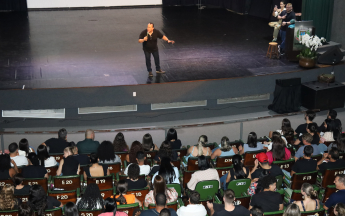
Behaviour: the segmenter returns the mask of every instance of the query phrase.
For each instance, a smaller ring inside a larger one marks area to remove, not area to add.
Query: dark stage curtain
[[[224,7],[230,10],[240,13],[244,14],[246,11],[246,5],[248,1],[242,0],[224,0]]]
[[[313,20],[313,23],[316,30],[316,35],[320,37],[325,37],[329,42],[331,35],[331,29],[332,25],[333,13],[334,0],[304,0],[302,6],[302,20]]]
[[[255,0],[251,2],[250,10],[249,11],[249,15],[257,17],[260,17],[266,19],[270,19],[272,12],[273,8],[272,7],[272,0]]]
[[[5,11],[10,11],[23,12],[27,12],[27,4],[26,0],[0,0],[0,10]]]

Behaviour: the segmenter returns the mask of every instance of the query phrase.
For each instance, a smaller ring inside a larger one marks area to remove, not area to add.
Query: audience
[[[83,141],[79,141],[77,144],[77,148],[78,148],[80,154],[89,154],[93,152],[97,152],[98,148],[100,144],[98,141],[94,141],[95,135],[94,131],[90,129],[87,129],[85,132],[85,138]]]
[[[233,190],[229,189],[228,189],[224,191],[224,198],[223,196],[224,205],[222,204],[210,203],[212,202],[207,201],[207,206],[210,211],[210,216],[239,216],[237,215],[246,216],[250,216],[250,211],[241,205],[234,205],[235,198],[235,194]]]
[[[211,158],[211,159],[215,159],[217,157],[222,156],[232,156],[238,153],[238,151],[235,145],[231,146],[231,145],[230,141],[226,141],[227,139],[227,137],[223,137],[221,143],[221,147],[217,149],[212,153]],[[209,155],[204,155],[207,156]]]
[[[345,204],[342,203],[338,203],[334,208],[334,214],[337,216],[345,216]]]
[[[312,197],[316,198],[317,196],[317,191],[315,190],[314,189],[312,185],[308,183],[303,183],[301,188],[301,192],[303,199],[304,200],[298,201],[293,202],[298,205],[299,209],[301,212],[318,210],[320,207],[320,201],[317,199],[312,199]]]
[[[276,188],[277,181],[275,177],[271,175],[267,175],[269,176],[264,177],[262,183],[263,191],[261,191],[252,196],[249,209],[253,208],[253,206],[257,206],[261,207],[264,212],[269,212],[283,210],[284,206],[283,204],[283,200],[281,196],[278,192],[275,192]]]
[[[262,207],[255,206],[254,207],[250,209],[250,216],[263,216],[264,214],[264,213],[261,208]]]
[[[171,149],[180,149],[182,146],[181,140],[179,140],[177,136],[177,131],[173,128],[171,128],[167,131],[166,140],[167,141],[170,143]]]
[[[180,216],[201,215],[206,216],[207,212],[205,208],[201,203],[200,205],[200,194],[196,191],[191,191],[189,195],[189,201],[188,199],[189,204],[186,206],[181,206],[177,211],[177,215]]]
[[[29,146],[28,140],[24,138],[23,140],[22,138],[19,142],[19,149],[18,151],[20,156],[28,156],[29,153],[34,152],[35,152],[33,148]]]
[[[207,142],[207,136],[203,135],[199,137],[198,144],[195,146],[191,146],[187,151],[187,156],[185,156],[185,160],[188,162],[189,157],[197,157],[202,155],[206,156],[210,156],[211,155],[211,151],[209,147],[205,147],[205,145]],[[188,164],[184,164],[185,166]],[[195,150],[196,148],[196,152]]]
[[[40,165],[44,167],[52,167],[58,165],[58,164],[54,157],[51,157],[48,152],[47,147],[44,145],[39,145],[37,149],[37,155],[40,162]],[[60,152],[58,153],[63,153],[64,149]]]
[[[155,173],[152,178],[152,184],[154,181],[154,179],[156,175],[159,175],[163,177],[166,183],[166,184],[170,184],[175,183],[179,184],[179,172],[178,168],[173,166],[171,163],[171,162],[170,158],[166,157],[163,157],[160,164],[158,172]]]
[[[161,193],[166,195],[166,202],[169,203],[173,202],[177,200],[178,194],[174,188],[167,188],[165,181],[163,177],[159,175],[156,175],[154,178],[153,186],[153,190],[150,190],[148,194],[145,197],[145,199],[144,206],[148,208],[149,204],[154,204],[155,202],[155,198],[157,194]]]
[[[66,204],[64,208],[64,216],[79,216],[79,212],[77,207],[75,203],[71,202],[70,202],[66,203]]]
[[[292,176],[296,173],[305,173],[309,172],[316,171],[317,167],[317,161],[312,159],[311,156],[313,155],[313,151],[314,151],[313,147],[309,145],[305,147],[303,153],[304,155],[302,159],[298,159],[292,167],[291,169],[291,173],[289,174],[287,171],[283,170],[284,173],[288,175]]]
[[[136,156],[137,156],[137,152],[140,151],[144,152],[144,150],[142,144],[138,141],[134,141],[131,146],[129,152],[129,153],[126,158],[126,161],[129,163],[137,163]]]
[[[117,191],[118,195],[115,196],[115,198],[118,206],[119,205],[128,204],[139,203],[140,206],[142,206],[142,203],[138,200],[134,194],[126,194],[128,190],[128,183],[124,180],[120,180],[118,183],[117,187]]]
[[[198,166],[199,170],[192,174],[190,181],[187,183],[187,187],[191,190],[195,190],[195,188],[198,182],[202,181],[211,180],[218,180],[219,184],[219,189],[221,185],[219,177],[217,170],[213,168],[212,169],[208,160],[205,156],[201,156],[199,157],[198,158]]]
[[[167,208],[165,208],[161,210],[159,216],[171,216],[171,213],[169,209]]]
[[[24,178],[47,178],[49,177],[47,171],[45,167],[39,165],[39,160],[36,154],[32,152],[33,153],[29,153],[28,158],[31,165],[23,167],[22,170],[22,174]]]
[[[338,138],[340,130],[337,127],[335,121],[330,119],[326,119],[324,123],[325,132],[324,133],[322,137],[321,136],[321,141],[324,142],[334,142]]]
[[[0,154],[0,179],[2,180],[6,180],[12,178],[18,171],[17,166],[14,160],[12,160],[8,154]],[[12,169],[11,165],[12,163],[13,167]]]
[[[239,146],[240,153],[242,156],[245,152],[250,151],[256,151],[264,149],[262,143],[257,141],[257,136],[255,132],[250,132],[248,136],[247,143],[242,145],[244,146]]]
[[[121,163],[121,160],[119,156],[115,154],[112,143],[109,141],[103,141],[99,146],[97,152],[99,159],[99,163],[102,164],[119,163]]]
[[[23,178],[22,174],[19,173],[17,174],[13,177],[14,186],[15,184],[14,191],[14,195],[28,195],[31,187],[30,185],[23,185],[24,176]]]
[[[114,148],[114,152],[125,152],[129,151],[129,148],[125,140],[123,133],[119,132],[115,137],[113,143]]]
[[[220,178],[220,181],[224,188],[225,190],[228,186],[229,182],[233,180],[240,179],[251,178],[251,172],[250,174],[249,168],[243,166],[242,159],[243,158],[239,155],[234,155],[232,158],[233,167],[231,168],[230,168],[229,172]]]
[[[98,185],[94,183],[90,183],[92,184],[88,184],[83,195],[80,200],[76,203],[78,210],[85,210],[83,209],[89,210],[93,210],[100,209],[104,210],[104,201],[100,191]]]
[[[327,210],[332,207],[336,205],[337,203],[341,203],[345,204],[345,174],[339,174],[335,177],[335,181],[334,181],[336,188],[338,191],[330,195],[330,196],[325,203],[324,202],[323,208]]]
[[[159,149],[156,144],[153,143],[153,141],[152,136],[148,133],[143,136],[142,144],[144,151],[158,151]]]
[[[168,201],[169,199],[165,193],[163,192],[164,193],[159,193],[155,194],[155,202],[154,202],[156,206],[154,207],[156,208],[147,210],[141,212],[140,216],[147,216],[158,215],[160,214],[162,210],[167,208],[166,203],[170,203]],[[170,215],[173,216],[177,216],[176,211],[170,208],[169,207]],[[146,199],[145,200],[146,202]]]
[[[127,214],[123,212],[117,211],[117,205],[116,201],[112,198],[109,197],[104,200],[104,213],[103,213],[98,216],[127,216]]]
[[[147,155],[142,151],[138,151],[136,154],[136,162],[134,163],[129,164],[126,168],[124,172],[125,175],[128,175],[128,170],[130,166],[135,164],[139,165],[140,171],[140,175],[148,175],[150,173],[151,169],[152,168],[148,165],[146,165],[144,164],[146,159],[145,155]]]
[[[29,192],[28,205],[35,211],[37,211],[37,215],[40,216],[44,216],[45,214],[44,215],[45,210],[53,209],[57,207],[62,207],[63,205],[62,203],[57,200],[53,197],[49,196],[47,196],[47,192],[45,191],[41,185],[32,185],[30,190]]]
[[[281,128],[275,131],[270,131],[269,136],[271,139],[273,135],[273,132],[277,132],[282,136],[286,137],[286,136],[290,138],[291,136],[292,135],[293,137],[293,132],[294,130],[292,129],[290,120],[286,118],[285,117],[282,121],[282,125]],[[292,134],[291,133],[292,130]]]
[[[110,175],[110,171],[108,170],[108,166],[106,165],[101,165],[97,162],[99,161],[97,154],[93,153],[90,156],[91,165],[84,168],[84,174],[83,172],[84,178],[86,181],[87,177],[97,177],[106,176]]]
[[[18,209],[18,205],[19,201],[14,196],[14,187],[11,185],[4,185],[1,190],[0,193],[0,209],[1,211],[6,210],[13,210]]]
[[[318,167],[318,171],[319,169],[324,175],[325,170],[330,169],[341,168],[345,168],[345,160],[339,158],[339,152],[337,148],[333,148],[328,152],[330,153],[324,153],[323,158],[319,161],[317,163]]]
[[[272,149],[266,153],[266,154],[268,158],[269,164],[272,164],[273,161],[280,161],[289,160],[291,157],[291,152],[286,148],[286,144],[282,138],[278,137],[274,137],[272,140]]]
[[[58,138],[53,138],[49,139],[43,143],[42,144],[49,147],[49,153],[62,153],[67,146],[68,146],[67,137],[67,130],[64,128],[63,128],[58,131]]]
[[[288,205],[283,214],[283,216],[300,216],[301,214],[299,207],[294,203],[293,203],[289,205]]]
[[[256,191],[259,192],[263,190],[262,186],[262,182],[264,177],[269,175],[271,173],[267,170],[263,169],[260,174],[258,178],[255,178],[251,180],[251,184],[248,189],[247,191],[250,196],[254,196],[252,195],[256,194]]]
[[[64,150],[64,158],[60,160],[59,169],[58,167],[57,174],[58,176],[62,175],[67,176],[75,175],[79,175],[80,170],[80,166],[79,162],[73,155],[73,153],[71,147],[66,147]]]
[[[79,152],[78,148],[75,144],[74,142],[70,142],[68,147],[70,147],[72,151],[73,155],[74,158],[78,161],[80,165],[86,165],[90,164],[90,159],[87,155],[83,154],[79,154]]]
[[[329,145],[327,150],[330,151],[331,148],[335,147],[341,152],[345,152],[345,133],[340,133],[338,137],[336,143],[334,142]]]
[[[314,144],[319,145],[320,141],[320,137],[318,133],[318,127],[316,123],[309,123],[307,126],[306,130],[308,134],[310,134],[312,137],[311,144]],[[300,136],[295,142],[294,145],[301,145],[302,147],[303,143],[302,138],[304,136]]]
[[[280,175],[284,176],[284,174],[281,168],[278,166],[274,164],[270,165],[266,153],[262,152],[256,155],[257,160],[255,160],[255,164],[253,169],[252,172],[251,177],[252,179],[259,178],[263,170],[266,170],[271,174],[269,175],[275,177]],[[260,165],[260,168],[257,167]]]
[[[34,216],[34,212],[32,208],[26,203],[21,203],[18,207],[18,216]]]
[[[174,151],[172,151],[172,149],[168,141],[163,141],[161,145],[159,150],[154,159],[155,161],[159,161],[164,157],[169,157],[171,160],[176,161],[178,157],[177,153]]]
[[[315,112],[311,110],[307,110],[305,114],[305,119],[306,123],[302,124],[297,127],[295,131],[295,135],[300,136],[306,133],[307,133],[307,125],[311,123],[313,123],[313,119],[315,118],[316,114]]]
[[[129,168],[125,170],[128,170],[128,177],[126,180],[126,181],[128,185],[128,190],[141,189],[149,186],[145,179],[141,178],[139,178],[140,170],[139,165],[135,164],[132,164]]]
[[[341,130],[342,124],[340,120],[336,118],[337,116],[337,112],[335,110],[331,109],[328,111],[327,118],[327,119],[332,120],[334,123],[331,124],[335,127],[334,128],[339,130],[340,132]],[[327,126],[323,123],[322,123],[319,128],[320,133],[321,131],[325,131]]]
[[[317,144],[312,144],[312,142],[313,138],[311,134],[307,133],[306,133],[302,135],[302,141],[304,145],[305,146],[301,146],[295,154],[295,161],[297,161],[297,159],[303,156],[303,152],[305,147],[308,146],[312,146],[313,148],[313,155],[319,155],[320,153],[320,151]]]
[[[20,156],[18,151],[19,149],[19,147],[17,143],[11,143],[8,148],[9,148],[10,156],[11,159],[15,161],[16,165],[20,167],[21,166],[26,166],[28,165],[28,161],[26,157],[24,156]]]

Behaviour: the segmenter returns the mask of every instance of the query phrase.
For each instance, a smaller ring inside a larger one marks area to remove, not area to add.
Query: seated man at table
[[[327,169],[344,168],[345,171],[345,160],[341,159],[339,159],[339,152],[337,148],[333,148],[328,152],[330,153],[324,153],[323,158],[316,164],[318,164],[318,168],[324,175],[325,170]]]

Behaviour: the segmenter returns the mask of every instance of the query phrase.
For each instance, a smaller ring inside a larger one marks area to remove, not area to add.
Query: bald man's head
[[[88,139],[94,139],[94,131],[90,129],[87,129],[85,133],[85,138]]]

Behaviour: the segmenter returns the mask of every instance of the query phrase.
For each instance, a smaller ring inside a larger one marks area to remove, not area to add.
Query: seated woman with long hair
[[[245,152],[250,151],[256,151],[264,149],[262,143],[257,141],[257,134],[254,132],[250,132],[248,136],[247,143],[242,145],[244,146],[239,146],[240,153],[242,156]]]
[[[37,154],[38,158],[40,161],[40,165],[44,167],[52,167],[58,165],[58,164],[54,157],[51,157],[49,154],[46,146],[41,144],[41,145],[38,146],[37,150]]]
[[[64,150],[64,158],[60,160],[59,169],[58,167],[57,174],[58,176],[62,175],[67,176],[75,175],[79,175],[80,169],[80,164],[78,160],[73,156],[73,151],[71,147],[66,147]]]
[[[148,208],[149,204],[155,204],[155,198],[158,193],[161,193],[166,195],[167,203],[175,202],[177,200],[178,196],[178,194],[174,188],[167,188],[165,181],[163,177],[159,175],[156,175],[154,179],[153,186],[153,190],[150,190],[148,194],[146,195],[145,199],[144,206]]]
[[[71,202],[70,202],[66,203],[66,204],[64,208],[64,216],[79,216],[79,212],[77,207],[75,203]]]
[[[335,142],[337,139],[340,133],[341,128],[338,128],[338,126],[335,122],[335,120],[330,119],[326,119],[324,122],[325,131],[323,135],[320,140],[321,140],[322,143],[327,142]]]
[[[32,185],[30,190],[29,192],[28,205],[35,211],[37,211],[37,215],[39,216],[43,216],[46,210],[52,209],[63,206],[64,205],[53,197],[47,196],[46,192],[41,185]]]
[[[187,184],[187,187],[191,190],[195,190],[195,188],[198,182],[202,181],[211,180],[218,180],[218,182],[220,181],[218,173],[216,169],[212,168],[211,167],[209,162],[205,156],[201,156],[199,157],[198,158],[198,165],[199,171],[197,171],[193,174],[192,175],[190,180]],[[220,182],[219,184],[219,189],[220,187]]]
[[[294,131],[292,127],[291,128],[291,123],[289,119],[285,118],[282,121],[282,123],[281,128],[275,131],[270,131],[269,136],[271,139],[273,135],[273,132],[278,132],[280,135],[286,137],[284,136],[289,136],[290,138],[291,134],[291,131],[295,132]],[[292,135],[293,137],[293,132]]]
[[[126,161],[129,163],[137,163],[136,156],[138,151],[140,151],[144,152],[144,149],[142,145],[139,141],[134,141],[131,146],[129,152],[129,153],[126,158]]]
[[[18,201],[14,196],[14,186],[10,185],[5,185],[0,192],[0,210],[11,210],[18,209]]]
[[[40,166],[39,164],[39,160],[36,154],[32,152],[31,154],[30,152],[28,156],[29,164],[31,164],[22,168],[22,174],[24,178],[47,178],[49,177],[46,169],[44,166]]]
[[[197,157],[202,155],[206,156],[210,156],[212,153],[211,149],[209,147],[205,147],[205,144],[207,144],[207,136],[205,135],[201,135],[198,140],[198,144],[194,146],[191,146],[187,151],[187,156],[185,156],[185,160],[188,162],[189,157]],[[185,166],[188,164],[184,164]]]
[[[35,215],[33,209],[26,203],[21,203],[18,207],[18,216],[33,216]]]
[[[140,206],[142,206],[142,203],[138,200],[134,194],[127,194],[128,188],[128,183],[124,180],[120,180],[118,183],[117,187],[117,191],[118,195],[115,196],[115,199],[118,205],[128,204],[139,203]]]
[[[97,154],[99,158],[99,163],[101,164],[105,164],[121,162],[121,160],[119,156],[114,153],[114,148],[113,144],[109,141],[104,141],[99,145],[98,149]]]
[[[9,154],[0,154],[0,179],[2,180],[6,180],[12,178],[18,171],[16,164],[13,159],[12,161]],[[12,169],[11,164],[13,164],[13,168]]]
[[[127,214],[123,212],[117,211],[117,205],[116,201],[112,198],[109,197],[104,200],[104,213],[102,213],[98,216],[127,216]]]
[[[101,165],[97,162],[99,162],[98,155],[94,153],[91,153],[90,158],[91,165],[84,168],[84,174],[83,172],[84,178],[85,179],[87,179],[87,177],[97,177],[106,176],[110,175],[110,171],[108,170],[108,166],[106,165]]]
[[[303,200],[299,201],[295,201],[294,203],[298,205],[301,212],[310,211],[312,211],[320,209],[320,201],[317,199],[312,199],[312,197],[318,198],[317,197],[317,191],[315,190],[314,189],[312,185],[308,183],[303,183],[301,189],[301,193],[303,196],[304,197]]]
[[[273,161],[278,161],[289,160],[291,157],[291,153],[286,147],[284,140],[279,137],[274,137],[272,140],[272,147],[271,151],[269,151],[265,154],[267,155],[269,164],[272,164]]]
[[[293,203],[288,206],[287,207],[284,211],[283,216],[301,216],[301,213],[299,207],[295,204]]]
[[[171,162],[170,158],[166,157],[163,157],[161,160],[161,165],[160,163],[159,171],[154,174],[152,178],[152,183],[154,183],[155,176],[158,175],[162,176],[167,184],[178,183],[179,185],[179,172],[178,168],[172,165]]]
[[[35,153],[34,149],[30,146],[29,145],[28,140],[24,138],[23,140],[22,138],[19,142],[19,149],[18,151],[19,155],[24,156],[28,156],[28,154],[32,152]]]
[[[181,141],[177,136],[177,132],[174,128],[170,128],[167,132],[166,139],[164,140],[168,141],[171,147],[171,149],[181,149],[182,145]]]
[[[339,152],[345,152],[345,133],[341,133],[337,138],[337,141],[333,143],[331,143],[328,147],[328,151],[330,151],[333,147],[337,148]]]
[[[129,151],[129,148],[125,140],[125,138],[123,134],[124,133],[119,132],[115,137],[114,142],[113,140],[114,152],[125,152]]]
[[[104,210],[104,201],[100,191],[98,185],[94,183],[90,183],[92,184],[88,184],[83,196],[82,196],[80,200],[76,203],[78,210],[93,210],[100,209]]]
[[[164,157],[168,157],[172,160],[174,161],[177,160],[178,156],[176,152],[174,151],[172,151],[172,149],[168,141],[163,141],[161,145],[159,150],[154,159],[155,161],[159,161]]]
[[[216,157],[223,156],[232,156],[238,153],[236,146],[231,146],[231,145],[228,138],[227,137],[223,137],[221,141],[221,147],[217,149],[212,153],[211,158],[211,159],[215,159]]]
[[[159,150],[159,149],[156,144],[153,143],[153,141],[152,136],[148,133],[143,136],[142,145],[144,149],[144,151],[152,151]]]

